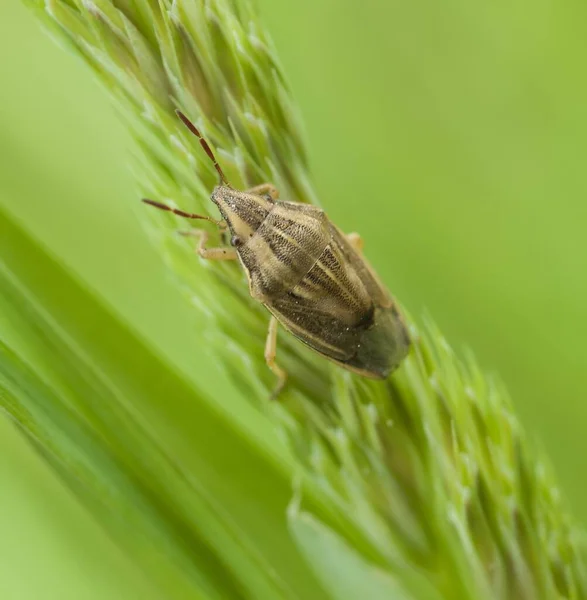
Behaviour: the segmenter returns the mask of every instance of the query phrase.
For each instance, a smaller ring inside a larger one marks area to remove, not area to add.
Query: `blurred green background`
[[[571,509],[582,523],[587,523],[587,439],[586,435],[587,335],[587,76],[587,5],[571,0],[515,0],[473,4],[464,0],[415,0],[411,2],[364,0],[300,0],[294,3],[261,0],[260,5],[306,123],[313,175],[324,207],[343,230],[362,232],[369,258],[415,318],[428,311],[456,349],[472,348],[484,368],[504,378],[525,429],[551,459]],[[17,0],[4,0],[0,7],[0,202],[57,256],[149,340],[157,344],[178,365],[213,390],[215,365],[201,349],[203,339],[187,306],[136,222],[137,198],[129,163],[133,144],[103,93],[81,62],[54,44]],[[5,421],[0,421],[0,553],[2,598],[149,598],[134,570]]]

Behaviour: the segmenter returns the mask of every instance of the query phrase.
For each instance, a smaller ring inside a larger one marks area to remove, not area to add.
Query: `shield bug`
[[[278,322],[297,338],[314,350],[342,367],[369,378],[385,379],[400,363],[409,351],[410,341],[406,326],[393,299],[361,254],[362,240],[357,234],[344,235],[318,207],[302,203],[278,200],[278,190],[271,184],[262,184],[245,191],[236,190],[228,182],[210,147],[197,129],[183,113],[177,111],[178,116],[189,130],[195,135],[217,171],[220,179],[211,196],[222,217],[220,221],[201,215],[187,213],[152,200],[144,199],[146,203],[189,219],[206,219],[231,233],[230,247],[210,248],[206,246],[208,235],[205,230],[193,230],[192,234],[200,237],[196,252],[203,258],[214,260],[239,260],[247,276],[251,296],[263,304],[271,314],[265,350],[265,360],[279,380],[272,397],[276,397],[286,382],[286,372],[275,363],[277,326]]]

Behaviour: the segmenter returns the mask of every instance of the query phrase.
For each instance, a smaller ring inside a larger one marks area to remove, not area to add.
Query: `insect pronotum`
[[[296,337],[315,351],[341,366],[366,377],[377,379],[386,378],[400,363],[409,351],[410,341],[406,326],[393,299],[361,254],[362,240],[357,234],[345,235],[332,223],[321,209],[308,204],[278,200],[278,190],[268,182],[244,191],[235,190],[228,182],[210,147],[190,120],[181,111],[176,112],[185,125],[199,140],[202,147],[214,165],[220,179],[211,196],[222,217],[219,221],[206,216],[186,212],[149,199],[143,199],[146,203],[188,219],[202,219],[210,221],[231,234],[230,247],[207,248],[208,234],[203,230],[194,230],[187,234],[199,236],[197,252],[202,258],[212,260],[239,260],[247,276],[251,296],[263,304],[271,314],[265,350],[265,361],[278,380],[272,396],[276,397],[285,385],[287,374],[275,361],[277,326],[278,322]]]

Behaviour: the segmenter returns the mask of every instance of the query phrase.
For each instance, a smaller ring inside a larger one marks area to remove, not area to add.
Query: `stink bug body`
[[[268,309],[271,315],[265,353],[267,364],[278,377],[276,396],[285,383],[286,374],[275,362],[277,322],[314,350],[343,367],[369,378],[382,379],[387,377],[408,353],[410,342],[405,324],[392,298],[361,254],[361,239],[355,234],[345,235],[330,221],[322,210],[312,205],[278,200],[278,191],[272,184],[263,184],[246,191],[239,191],[229,185],[209,146],[192,123],[179,110],[178,115],[191,132],[197,136],[220,176],[220,183],[212,192],[211,199],[217,206],[222,217],[221,221],[175,209],[151,200],[144,202],[187,218],[206,219],[231,232],[231,246],[226,248],[206,248],[207,233],[201,229],[192,233],[200,237],[197,251],[203,258],[219,260],[238,259],[247,275],[251,295]]]

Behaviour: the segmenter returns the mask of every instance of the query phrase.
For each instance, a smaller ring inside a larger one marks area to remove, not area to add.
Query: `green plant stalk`
[[[413,324],[414,350],[398,371],[384,383],[366,381],[318,360],[290,336],[280,336],[279,356],[291,379],[280,403],[266,401],[274,380],[262,360],[268,314],[249,297],[243,275],[234,264],[208,264],[195,259],[190,241],[173,234],[184,225],[173,216],[143,209],[138,215],[193,305],[210,317],[210,346],[252,404],[269,414],[276,429],[286,437],[297,458],[302,479],[311,488],[314,502],[308,509],[302,489],[298,490],[287,514],[291,534],[329,598],[349,598],[366,589],[373,598],[585,598],[587,582],[577,531],[567,516],[549,470],[527,445],[501,384],[481,373],[474,360],[459,361],[440,333],[430,324],[420,333]],[[174,108],[185,110],[213,145],[229,179],[237,189],[272,180],[286,198],[315,203],[298,118],[272,46],[252,7],[245,0],[28,0],[39,16],[78,52],[110,91],[137,141],[141,194],[207,215],[212,206],[207,197],[217,178],[201,149],[175,118]],[[246,551],[227,553],[209,543],[203,552],[214,563],[210,570],[171,534],[165,545],[180,573],[196,568],[186,585],[223,597],[300,597],[299,590],[285,588],[262,560],[238,569],[230,561],[245,561]],[[63,427],[60,439],[69,442],[54,449],[47,443],[59,409],[59,398],[43,393],[29,370],[5,348],[3,406],[48,455],[60,457],[61,471],[67,480],[73,476],[69,455],[75,452],[77,433]],[[149,512],[165,497],[166,503],[151,520],[169,525],[168,515],[182,503],[162,490],[181,490],[181,482],[169,475],[169,461],[155,454],[148,464],[161,466],[160,490],[149,496],[137,481],[115,487],[121,495],[140,492]],[[122,480],[137,469],[128,456],[140,456],[151,439],[141,436],[120,440],[120,452],[109,457]],[[99,495],[101,489],[88,473],[101,474],[102,464],[93,461],[88,470],[86,496]],[[45,394],[45,411],[52,413],[49,425],[29,406]],[[232,569],[234,583],[222,590],[221,576],[206,575]],[[104,426],[96,448],[112,443],[110,429]],[[129,427],[137,415],[122,413],[119,425]],[[180,529],[188,517],[180,512],[175,525]],[[145,536],[158,539],[160,527]],[[244,582],[243,572],[255,572]],[[79,415],[70,416],[74,427]]]
[[[276,496],[289,494],[289,486],[217,415],[205,410],[201,393],[174,372],[104,310],[83,287],[75,282],[8,219],[0,219],[0,255],[13,258],[0,268],[0,316],[19,332],[19,345],[12,349],[3,344],[0,350],[0,404],[27,435],[65,481],[92,510],[165,598],[202,597],[231,597],[290,598],[287,581],[268,567],[263,538],[287,555],[286,562],[295,564],[296,557],[280,541]],[[247,509],[251,502],[250,485],[265,497],[263,525],[268,529],[264,532]],[[252,469],[244,482],[236,475],[220,482],[216,472]],[[186,413],[196,404],[197,428],[185,422]],[[33,361],[20,358],[25,345],[37,350]],[[235,458],[223,465],[222,457],[228,447]],[[225,564],[241,565],[237,576]],[[175,422],[171,433],[160,423]],[[47,277],[53,283],[49,289],[42,286]],[[94,339],[97,330],[102,338],[98,344]],[[243,587],[249,594],[235,593]]]

